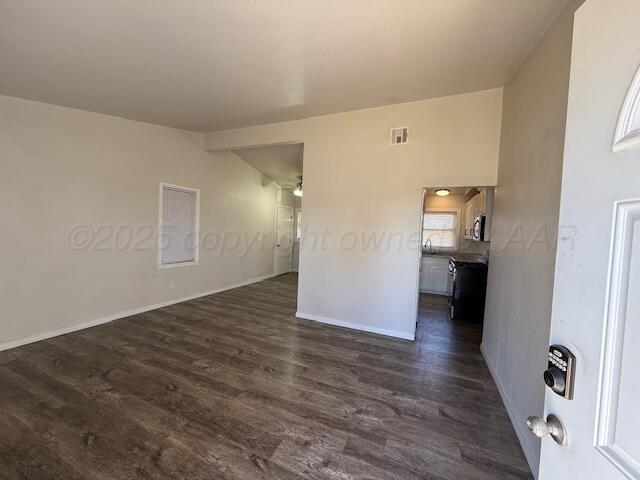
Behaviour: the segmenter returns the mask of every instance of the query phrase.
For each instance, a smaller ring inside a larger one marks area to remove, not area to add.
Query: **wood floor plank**
[[[119,352],[92,342],[87,348],[85,359],[79,357],[78,361],[95,362],[96,368],[103,368],[102,377],[112,385],[139,397],[154,405],[179,415],[193,422],[200,423],[214,434],[223,436],[237,443],[257,455],[267,458],[273,453],[282,439],[256,428],[225,413],[225,404],[218,391],[200,389],[186,381],[179,382],[175,377],[162,370],[152,370],[139,363],[132,365],[127,363],[126,358],[118,358]],[[91,360],[86,360],[89,351]]]
[[[363,479],[517,479],[532,478],[510,422],[479,350],[481,325],[451,322],[445,297],[421,295],[416,343],[296,319],[297,276],[291,274],[119,320],[111,323],[0,353],[0,479],[165,478],[240,480]]]
[[[8,478],[15,479],[42,480],[73,480],[83,478],[81,474],[59,457],[54,454],[45,446],[41,440],[32,435],[28,425],[13,415],[3,411],[0,415],[0,479]]]

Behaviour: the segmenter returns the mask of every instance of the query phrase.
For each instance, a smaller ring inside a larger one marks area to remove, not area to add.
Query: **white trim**
[[[0,343],[0,351],[6,350],[58,336],[104,324],[123,318],[191,300],[202,297],[241,287],[250,284],[259,282],[275,276],[274,273],[256,277],[234,284],[208,291],[139,308],[120,312],[110,315],[64,328]]]
[[[369,326],[368,325],[344,321],[318,315],[309,314],[297,311],[295,316],[303,319],[310,320],[325,324],[357,330],[397,338],[414,341],[416,337],[414,333],[410,334],[402,331],[392,330]]]
[[[640,148],[640,67],[636,73],[626,96],[620,112],[614,138],[614,143],[612,149],[614,153],[630,150],[636,148]]]
[[[159,203],[158,240],[157,269],[163,269],[199,265],[199,253],[200,215],[200,190],[190,187],[174,184],[164,182],[160,182],[159,187]],[[194,193],[196,194],[195,229],[195,245],[194,260],[190,261],[162,264],[162,237],[163,215],[163,191],[165,188]]]
[[[289,266],[287,272],[281,272],[276,275],[282,275],[291,272],[292,266],[293,242],[294,242],[295,230],[294,226],[295,222],[294,211],[294,207],[280,203],[277,203],[275,209],[275,239],[273,249],[274,254],[273,265],[275,275],[277,264],[277,258],[278,226],[278,222],[279,218],[278,209],[281,208],[286,208],[290,210],[292,219],[291,224],[291,242],[289,256]]]
[[[480,348],[482,355],[495,383],[507,413],[513,426],[530,469],[534,476],[537,478],[538,466],[535,461],[536,454],[527,448],[528,444],[525,440],[532,436],[525,424],[525,417],[521,416],[516,408],[512,405],[506,392],[484,348],[484,343],[481,343]]]
[[[163,269],[169,269],[173,268],[190,266],[194,266],[199,264],[199,261],[186,261],[184,262],[179,262],[164,264],[158,265],[158,269],[162,270]]]
[[[302,229],[298,221],[298,214],[302,214],[302,209],[301,207],[297,207],[295,208],[294,209],[294,242],[298,242],[299,243],[302,237],[297,238],[299,237],[297,235],[298,231],[299,226],[302,234]]]
[[[638,478],[640,474],[640,462],[616,442],[616,431],[618,419],[618,410],[623,362],[623,351],[629,291],[630,261],[634,252],[634,224],[640,221],[640,199],[614,202],[608,277],[606,293],[606,305],[600,361],[600,375],[598,391],[594,445],[612,464],[630,478]]]
[[[427,188],[421,188],[420,193],[420,201],[418,234],[420,238],[419,246],[416,250],[417,258],[417,265],[415,281],[414,300],[416,308],[415,309],[415,317],[413,333],[414,339],[419,319],[420,307],[420,290],[422,267],[422,259],[423,253],[422,242],[422,238],[424,222],[424,206],[427,193]]]

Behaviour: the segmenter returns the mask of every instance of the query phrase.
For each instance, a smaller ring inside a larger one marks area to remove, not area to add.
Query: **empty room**
[[[97,479],[343,480],[640,479],[640,167],[640,2],[629,0],[0,0],[0,480]]]

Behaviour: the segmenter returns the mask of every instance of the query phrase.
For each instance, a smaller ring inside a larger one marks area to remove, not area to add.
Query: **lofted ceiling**
[[[14,96],[196,131],[213,131],[474,91],[503,86],[567,0],[119,0],[0,0],[0,94]]]
[[[303,144],[293,144],[291,145],[280,145],[251,148],[232,151],[237,155],[254,168],[260,172],[265,176],[287,190],[293,190],[298,182],[303,173]]]

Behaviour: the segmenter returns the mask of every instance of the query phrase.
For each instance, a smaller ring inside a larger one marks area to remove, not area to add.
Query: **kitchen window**
[[[431,245],[433,249],[450,250],[455,250],[457,247],[458,218],[460,214],[456,211],[442,211],[430,210],[424,213],[423,220],[423,226],[422,245],[425,246],[430,239]]]

